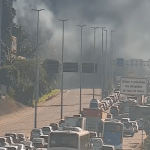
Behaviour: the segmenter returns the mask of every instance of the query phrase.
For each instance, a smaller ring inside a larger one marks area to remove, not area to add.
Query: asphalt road
[[[34,108],[27,108],[20,111],[0,117],[0,136],[2,136],[7,132],[22,132],[26,134],[28,136],[30,135],[30,131],[33,129],[34,125]],[[53,122],[58,122],[60,119],[60,95],[59,95],[54,98],[50,100],[40,104],[38,107],[37,122],[37,127],[41,127],[46,126]],[[79,89],[75,89],[71,90],[68,90],[64,91],[64,97],[63,116],[71,116],[79,113]],[[123,149],[129,150],[131,149],[135,149],[141,141],[142,137],[141,131],[140,131],[133,136],[135,137],[125,137],[123,140]],[[83,108],[89,107],[89,103],[92,98],[92,89],[83,89],[82,92],[82,108],[85,107]],[[95,98],[100,99],[100,90],[95,89]]]
[[[138,133],[136,133],[133,137],[127,136],[129,137],[124,137],[123,140],[123,150],[137,150],[137,146],[141,143],[142,139],[142,131],[140,130],[139,129]],[[146,138],[146,135],[144,131],[143,134],[144,132],[143,137],[144,138]]]
[[[34,125],[34,108],[28,108],[21,111],[6,115],[2,117],[0,117],[0,134],[1,136],[5,134],[7,131],[11,132],[23,132],[27,135],[29,136],[31,130],[33,129]],[[60,95],[59,95],[54,98],[39,105],[38,109],[37,120],[37,127],[41,128],[40,127],[48,125],[53,122],[58,122],[60,119]],[[76,89],[72,90],[66,90],[64,93],[64,99],[63,116],[71,116],[79,113],[79,89]],[[89,107],[89,103],[92,98],[92,89],[83,89],[82,92],[82,108],[85,107]],[[95,90],[95,98],[100,99],[100,90]]]

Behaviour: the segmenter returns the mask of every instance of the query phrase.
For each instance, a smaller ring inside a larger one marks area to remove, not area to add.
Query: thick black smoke
[[[17,0],[14,4],[16,11],[17,17],[16,15],[15,21],[25,27],[29,31],[31,38],[36,40],[37,13],[30,10],[33,8],[39,9],[44,8],[45,10],[40,13],[40,32],[41,54],[42,58],[55,58],[61,60],[62,29],[62,23],[57,19],[69,19],[65,24],[65,38],[64,61],[79,61],[80,53],[80,28],[76,26],[79,24],[83,24],[87,25],[83,30],[83,62],[93,62],[93,29],[90,28],[93,26],[98,26],[100,27],[105,26],[108,31],[108,50],[111,51],[110,42],[110,34],[112,29],[115,30],[114,37],[114,58],[120,57],[126,59],[135,59],[137,58],[145,60],[149,59],[149,50],[150,44],[149,29],[150,23],[149,18],[150,9],[149,0],[82,0],[32,0],[28,1],[22,0]],[[96,60],[98,64],[100,63],[101,39],[101,29],[97,29],[96,34]],[[64,81],[72,87],[74,85],[79,86],[79,75],[75,74],[75,75],[68,73],[67,75],[65,72],[65,76],[68,82]],[[83,75],[84,79],[84,85],[92,85],[91,74],[89,75]],[[138,73],[139,76],[143,76],[143,69],[135,69]],[[97,85],[100,86],[100,75],[98,72],[97,77]],[[127,67],[129,70],[133,70],[133,68]],[[105,33],[104,38],[105,40]],[[105,50],[105,44],[104,47]]]

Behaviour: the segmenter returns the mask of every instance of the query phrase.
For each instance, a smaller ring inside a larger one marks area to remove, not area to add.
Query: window
[[[98,103],[90,103],[90,108],[98,108]]]
[[[105,131],[108,131],[113,132],[111,131],[116,132],[120,132],[122,130],[122,126],[120,124],[116,124],[115,122],[115,124],[109,123],[105,123],[104,128]]]
[[[51,133],[50,136],[49,147],[61,147],[74,148],[78,148],[78,135],[76,134],[60,133]]]

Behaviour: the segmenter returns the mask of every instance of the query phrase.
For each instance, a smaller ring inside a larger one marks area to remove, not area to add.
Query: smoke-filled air
[[[28,31],[30,36],[35,43],[36,40],[37,13],[31,10],[34,9],[43,9],[45,10],[40,12],[40,19],[39,36],[40,50],[41,58],[49,58],[56,59],[61,61],[62,39],[62,22],[57,19],[70,19],[65,22],[64,31],[64,61],[79,62],[80,58],[80,51],[81,39],[80,35],[82,30],[76,25],[87,25],[83,29],[83,62],[93,62],[94,36],[94,30],[90,27],[106,27],[108,35],[108,42],[107,50],[111,52],[111,30],[115,30],[113,38],[114,59],[118,58],[131,59],[139,59],[148,60],[150,53],[150,31],[149,33],[150,21],[149,17],[150,9],[150,0],[16,0],[13,5],[16,10],[16,16],[14,21],[18,24],[20,24]],[[75,88],[79,86],[79,74],[75,73],[64,73],[64,83],[66,88],[70,88],[73,84]],[[99,65],[101,60],[102,38],[102,29],[96,29],[96,37],[95,41],[96,51],[96,61]],[[144,76],[143,71],[148,70],[148,67],[143,68],[129,67],[125,67],[126,71],[135,70],[139,76]],[[90,85],[92,86],[91,78],[92,74],[83,74],[83,86]],[[100,70],[98,70],[96,81],[98,88],[100,85]],[[106,49],[105,42],[105,31],[104,34],[104,50]],[[119,67],[118,72],[121,72]]]

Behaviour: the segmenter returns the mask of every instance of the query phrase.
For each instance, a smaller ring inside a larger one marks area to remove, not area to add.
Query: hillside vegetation
[[[9,96],[10,97],[16,101],[17,101],[29,106],[33,104],[35,88],[36,70],[35,55],[36,57],[36,47],[33,43],[27,31],[24,30],[22,26],[14,23],[13,20],[15,18],[16,12],[14,8],[12,7],[13,1],[7,0],[3,0],[2,3],[3,3],[2,18],[2,66],[0,69],[0,83],[6,85],[7,89],[7,92]],[[49,74],[44,64],[47,60],[41,60],[43,61],[39,62],[41,65],[40,64],[39,94],[40,97],[45,94],[50,93],[53,88],[57,85],[58,78],[58,74],[53,73]],[[18,37],[17,38],[17,51],[15,52],[11,50],[12,36]],[[22,59],[17,59],[19,58],[24,58]]]

